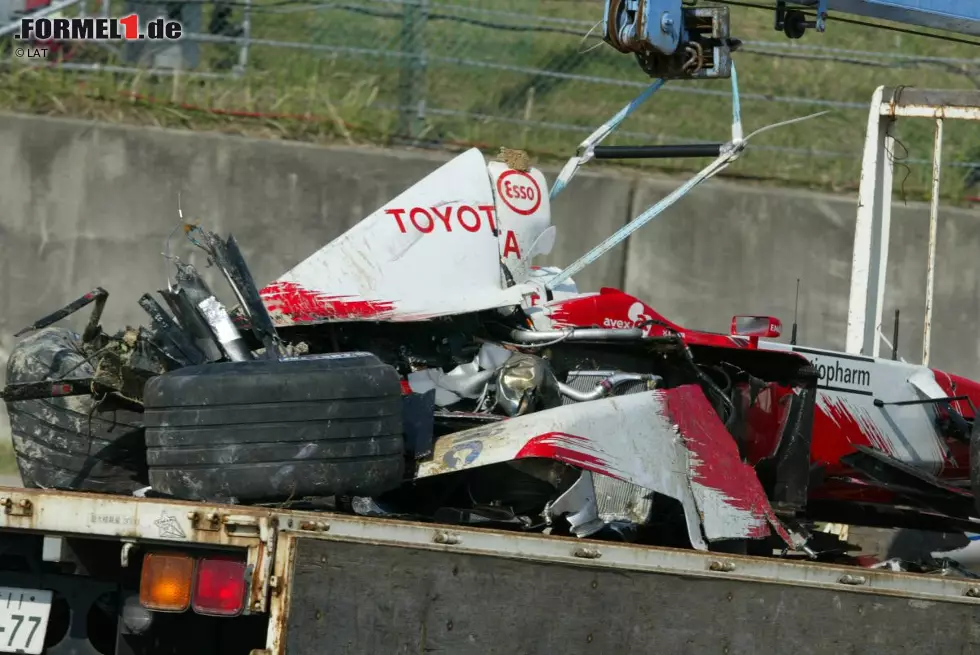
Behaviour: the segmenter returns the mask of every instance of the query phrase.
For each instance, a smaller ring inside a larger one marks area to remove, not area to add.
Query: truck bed
[[[913,645],[928,652],[965,653],[980,649],[980,586],[976,581],[755,557],[749,557],[312,512],[0,487],[0,540],[16,531],[116,541],[123,558],[127,542],[143,549],[180,544],[247,549],[252,575],[249,592],[250,612],[270,615],[266,645],[252,655],[347,653],[647,653],[890,653]]]

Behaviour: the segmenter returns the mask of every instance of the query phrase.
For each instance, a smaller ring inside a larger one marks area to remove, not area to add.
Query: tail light
[[[243,610],[245,599],[245,562],[229,558],[202,558],[198,565],[192,604],[193,610],[199,614],[219,616],[236,616]]]
[[[148,553],[143,560],[140,589],[140,604],[147,609],[163,612],[182,612],[190,608],[196,613],[204,615],[233,617],[240,614],[245,608],[246,576],[246,564],[243,560],[227,556],[211,556],[195,558],[179,553]]]
[[[140,603],[148,609],[167,612],[184,612],[190,605],[195,560],[187,555],[168,553],[148,553],[144,559],[141,573],[140,596]]]

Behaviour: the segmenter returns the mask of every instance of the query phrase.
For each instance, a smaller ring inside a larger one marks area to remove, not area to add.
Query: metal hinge
[[[191,511],[187,516],[194,529],[202,531],[219,532],[223,530],[229,534],[238,537],[252,537],[256,539],[260,539],[260,532],[259,519],[255,517],[244,515],[239,516],[217,512],[204,512]]]

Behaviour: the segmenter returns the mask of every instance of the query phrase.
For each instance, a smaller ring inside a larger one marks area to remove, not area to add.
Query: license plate
[[[42,652],[51,609],[53,591],[6,587],[0,587],[0,653],[22,653],[28,655],[38,655]]]

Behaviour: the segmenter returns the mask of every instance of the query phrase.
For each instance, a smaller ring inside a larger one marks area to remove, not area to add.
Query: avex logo
[[[832,359],[827,361],[813,356],[810,361],[817,370],[820,385],[828,387],[858,387],[868,389],[871,385],[871,374],[870,370],[847,365],[847,360]]]
[[[631,305],[627,311],[627,320],[622,320],[606,317],[603,322],[603,327],[607,328],[626,329],[641,326],[651,320],[651,317],[646,314],[644,304],[638,301]],[[648,333],[651,327],[646,327]]]

